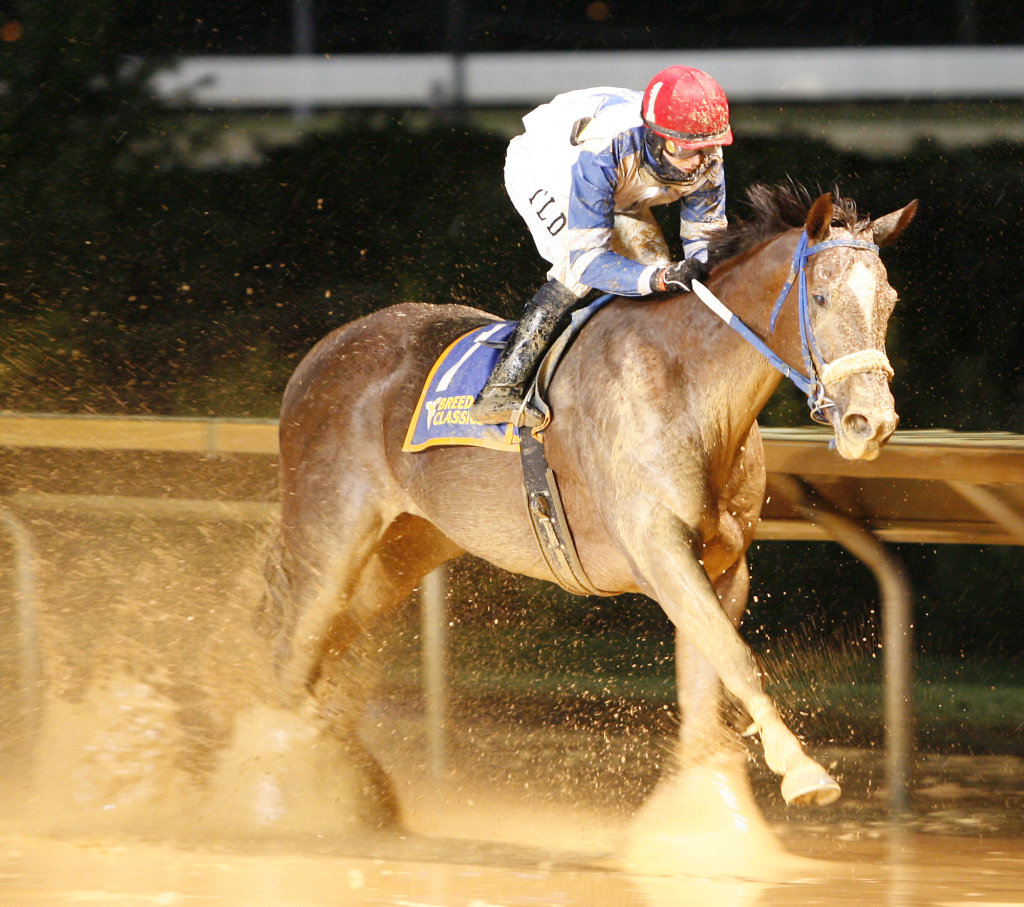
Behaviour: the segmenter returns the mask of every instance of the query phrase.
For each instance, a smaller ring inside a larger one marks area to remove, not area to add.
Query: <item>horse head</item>
[[[834,429],[836,449],[845,459],[875,459],[899,423],[889,385],[893,372],[884,350],[887,325],[898,295],[889,283],[877,247],[893,242],[911,221],[917,209],[917,201],[876,220],[857,222],[835,205],[831,194],[825,193],[812,205],[804,225],[808,240],[806,264],[806,313],[810,356],[826,403],[820,410]]]

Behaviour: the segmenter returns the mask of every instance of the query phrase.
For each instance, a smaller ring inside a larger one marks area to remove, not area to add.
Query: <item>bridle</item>
[[[894,371],[882,350],[866,349],[847,354],[827,364],[819,349],[810,324],[806,266],[811,255],[830,248],[843,247],[879,252],[878,245],[863,240],[839,238],[811,245],[805,229],[801,235],[794,253],[790,271],[773,307],[769,324],[769,334],[773,334],[776,321],[795,280],[798,286],[798,313],[801,343],[801,353],[806,374],[799,372],[779,357],[738,317],[716,299],[717,306],[697,290],[699,297],[728,324],[761,353],[780,372],[806,394],[811,418],[822,424],[830,424],[825,411],[836,406],[829,394],[830,388],[852,375],[869,371],[882,371],[891,379]]]

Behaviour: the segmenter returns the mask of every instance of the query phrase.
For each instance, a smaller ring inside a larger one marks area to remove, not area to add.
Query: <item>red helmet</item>
[[[729,119],[728,100],[722,87],[711,77],[698,69],[677,65],[662,71],[652,79],[643,96],[642,116],[645,124],[655,134],[672,140],[682,148],[694,149],[712,145],[730,145],[733,140]]]

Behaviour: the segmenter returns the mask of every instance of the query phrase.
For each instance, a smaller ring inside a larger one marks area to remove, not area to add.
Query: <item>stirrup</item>
[[[482,424],[494,424],[511,423],[531,428],[541,425],[544,418],[542,413],[528,403],[524,404],[521,391],[518,387],[498,385],[493,387],[485,387],[468,410],[469,417]]]

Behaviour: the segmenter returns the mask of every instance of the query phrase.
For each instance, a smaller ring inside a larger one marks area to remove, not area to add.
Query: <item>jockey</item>
[[[547,281],[525,307],[522,318],[469,413],[478,423],[514,422],[529,381],[553,337],[583,296],[593,289],[624,296],[642,296],[666,290],[689,291],[691,279],[707,276],[707,234],[726,226],[724,172],[721,146],[733,143],[727,97],[720,85],[703,71],[676,65],[657,74],[644,92],[604,87],[563,93],[522,118],[527,131],[511,140],[505,163],[505,187],[515,207],[526,222],[541,255],[551,264]],[[663,234],[649,208],[680,200],[680,229],[685,259],[673,263]],[[526,405],[521,424],[539,426],[540,414]]]

